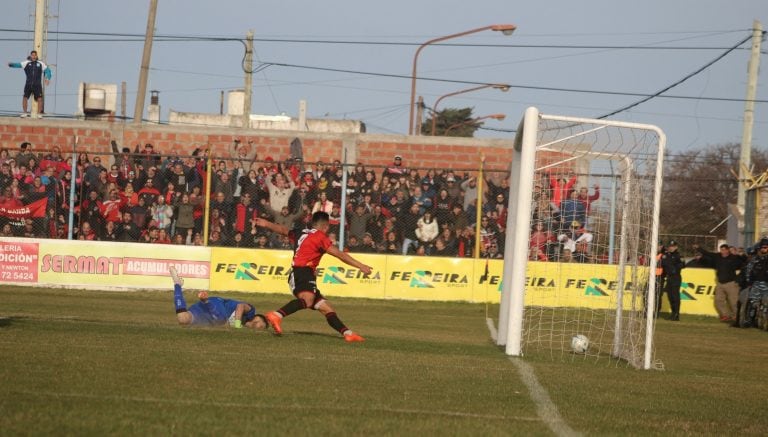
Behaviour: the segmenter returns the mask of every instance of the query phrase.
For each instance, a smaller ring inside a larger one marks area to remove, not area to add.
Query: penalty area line
[[[544,387],[539,383],[532,366],[524,361],[519,357],[508,357],[510,362],[516,367],[520,375],[522,381],[528,390],[531,398],[534,402],[539,417],[549,428],[556,436],[579,436],[581,434],[572,429],[561,417],[556,405],[552,401]],[[495,345],[498,338],[498,333],[493,321],[491,318],[486,318],[486,323],[491,337]]]

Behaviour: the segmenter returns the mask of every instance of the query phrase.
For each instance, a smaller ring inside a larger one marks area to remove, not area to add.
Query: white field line
[[[509,359],[516,367],[520,375],[521,379],[528,389],[531,397],[535,404],[539,418],[558,436],[579,436],[581,434],[572,429],[562,418],[559,413],[557,406],[553,403],[546,390],[537,380],[533,367],[518,357],[509,357]],[[492,339],[496,344],[497,336],[497,332],[492,319],[486,318],[487,325]]]
[[[468,413],[460,411],[442,411],[377,407],[356,407],[312,406],[304,404],[283,405],[233,402],[214,402],[210,400],[200,401],[185,399],[167,399],[147,397],[107,395],[98,395],[82,393],[65,393],[30,391],[11,391],[10,395],[19,394],[40,397],[75,398],[81,399],[119,401],[127,402],[201,406],[208,408],[212,406],[218,407],[252,409],[272,410],[276,409],[301,411],[309,409],[323,411],[336,411],[343,412],[356,411],[364,413],[369,412],[379,412],[421,416],[425,415],[506,421],[518,421],[537,422],[542,420],[538,417],[512,416]]]

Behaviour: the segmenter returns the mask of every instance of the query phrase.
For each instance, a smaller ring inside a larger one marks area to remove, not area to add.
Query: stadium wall
[[[302,139],[304,160],[309,162],[343,160],[344,149],[347,153],[347,163],[362,161],[369,166],[384,166],[392,164],[394,154],[402,155],[405,167],[462,169],[478,167],[481,151],[486,157],[486,165],[488,169],[506,170],[510,166],[512,141],[508,139],[489,139],[349,133],[343,134],[170,125],[139,125],[98,121],[4,118],[0,122],[0,147],[16,152],[21,142],[31,142],[34,150],[49,149],[55,145],[61,146],[64,153],[71,152],[74,138],[78,137],[77,151],[86,151],[90,154],[112,155],[110,141],[114,140],[121,146],[133,148],[138,144],[152,143],[155,151],[161,154],[191,155],[196,147],[210,148],[213,157],[229,158],[229,148],[235,138],[245,144],[252,141],[258,152],[258,159],[266,158],[283,159],[290,157],[290,143],[295,138]]]
[[[207,247],[75,241],[40,239],[15,239],[1,238],[0,243],[0,284],[29,286],[121,290],[172,289],[167,267],[174,264],[185,278],[185,287],[216,292],[289,293],[287,282],[291,251]],[[498,260],[355,254],[357,258],[374,267],[374,273],[369,277],[331,257],[325,257],[318,270],[318,286],[325,295],[382,299],[485,302],[498,303],[501,289],[503,262]],[[531,262],[526,280],[528,305],[603,308],[616,289],[616,267],[608,265],[599,265],[585,270],[581,264],[560,264],[558,269],[545,269],[543,263]],[[716,315],[713,304],[715,283],[714,271],[710,269],[684,269],[681,293],[683,314]]]

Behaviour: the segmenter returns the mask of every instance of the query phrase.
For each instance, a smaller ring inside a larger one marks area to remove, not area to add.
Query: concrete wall
[[[120,146],[133,147],[137,144],[153,143],[156,151],[162,154],[190,155],[196,147],[209,147],[214,157],[228,157],[228,147],[236,137],[244,143],[251,141],[257,147],[259,159],[270,155],[277,160],[290,157],[290,142],[297,137],[303,141],[305,161],[342,159],[343,149],[347,147],[349,162],[360,161],[368,165],[390,165],[395,154],[403,155],[403,165],[407,167],[466,169],[478,168],[480,152],[486,155],[486,169],[507,170],[511,159],[512,140],[432,137],[355,133],[342,134],[233,128],[143,124],[139,125],[93,121],[8,118],[0,118],[0,147],[15,152],[21,142],[30,141],[36,150],[47,150],[58,144],[65,151],[73,150],[74,136],[78,137],[78,151],[84,150],[92,154],[111,154],[110,140],[115,139]]]

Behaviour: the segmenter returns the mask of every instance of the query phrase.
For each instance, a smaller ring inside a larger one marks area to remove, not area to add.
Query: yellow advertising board
[[[211,271],[210,286],[211,291],[233,291],[271,293],[290,293],[287,281],[290,270],[292,251],[282,250],[232,249],[234,248],[212,247],[211,252]]]
[[[323,294],[330,296],[445,301],[461,301],[499,303],[502,288],[503,260],[480,260],[461,258],[449,258],[355,254],[356,258],[374,267],[370,277],[330,256],[324,257],[318,270],[317,286]],[[583,307],[599,309],[614,308],[617,285],[617,267],[609,265],[566,263],[532,262],[528,264],[526,282],[526,305],[568,307]],[[291,293],[287,283],[292,251],[213,248],[211,266],[211,290],[278,293]],[[715,315],[713,303],[714,273],[708,269],[684,269],[681,291],[682,312],[688,314]],[[634,281],[645,282],[649,272],[644,267],[633,271],[628,267],[624,278],[626,291]],[[625,307],[640,304],[627,292],[624,302]],[[663,297],[663,311],[668,309],[667,298]]]
[[[292,252],[281,250],[258,250],[161,245],[34,239],[0,239],[0,283],[52,285],[99,288],[146,289],[171,288],[167,267],[174,265],[185,279],[185,286],[194,289],[209,289],[214,292],[233,291],[289,294],[288,280]],[[496,260],[355,254],[356,258],[373,267],[373,273],[368,276],[330,256],[325,256],[318,270],[318,288],[328,296],[444,301],[499,302],[502,288],[503,260]],[[612,308],[617,286],[617,267],[607,265],[530,262],[526,273],[526,305],[601,308]],[[684,269],[681,290],[681,312],[685,314],[715,315],[714,304],[715,275],[713,269]],[[634,271],[627,269],[625,282],[646,281],[647,271],[641,268]],[[668,300],[663,296],[662,311],[668,310]],[[632,304],[630,295],[625,305]]]
[[[473,299],[474,278],[473,259],[402,256],[388,256],[386,264],[385,298],[390,298],[414,300],[457,301],[469,301]]]
[[[169,267],[174,265],[185,279],[185,285],[192,288],[207,289],[209,284],[210,266],[209,268],[210,249],[205,247],[128,243],[117,244],[106,242],[51,240],[40,239],[39,244],[39,283],[52,285],[150,289],[167,288],[172,290],[172,284],[169,274]]]
[[[232,291],[278,293],[290,294],[288,282],[292,252],[284,250],[251,250],[220,248],[213,248],[212,255],[211,291]],[[373,267],[373,273],[367,277],[358,270],[331,256],[325,256],[317,270],[317,287],[324,295],[335,296],[381,298],[385,297],[383,276],[387,257],[376,255],[355,254],[356,258]]]

